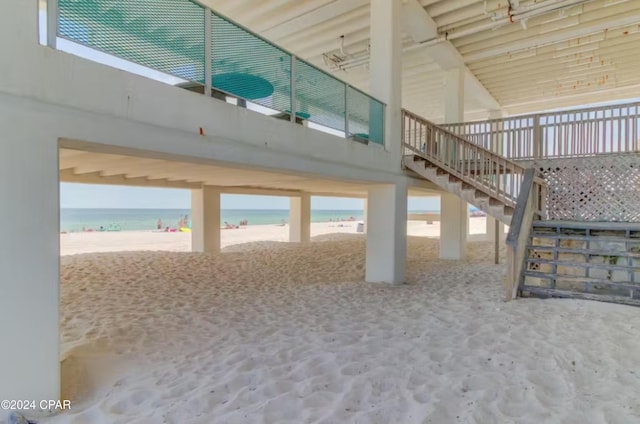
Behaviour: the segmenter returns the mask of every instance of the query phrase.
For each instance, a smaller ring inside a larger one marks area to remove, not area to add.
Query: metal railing
[[[512,117],[484,121],[446,124],[442,126],[476,144],[513,160],[528,160],[591,156],[609,154],[640,152],[640,102],[632,103]]]
[[[264,113],[299,123],[306,121],[337,131],[362,142],[384,144],[384,104],[374,98],[301,59],[201,4],[188,0],[47,0],[47,19],[48,45],[55,48],[58,37],[111,56],[178,78],[181,87],[225,100],[227,95],[239,99],[238,104],[243,106],[248,101],[263,108]]]
[[[477,144],[471,142],[423,118],[403,109],[402,113],[404,154],[414,154],[420,156],[464,182],[500,201],[504,204],[512,207],[516,205],[524,177],[526,168]],[[535,182],[538,191],[535,207],[538,213],[542,214],[544,182],[536,177]]]

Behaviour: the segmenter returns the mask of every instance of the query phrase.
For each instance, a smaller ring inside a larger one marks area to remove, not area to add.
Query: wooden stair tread
[[[640,306],[640,299],[633,299],[629,297],[595,294],[574,292],[540,287],[528,287],[524,290],[531,294],[541,296],[548,297],[571,298],[600,301],[625,304],[635,306]]]
[[[545,279],[548,280],[560,280],[582,282],[589,283],[618,284],[622,284],[633,285],[640,288],[640,282],[635,283],[630,281],[612,282],[611,280],[600,278],[570,275],[566,274],[550,273],[528,270],[523,271],[523,275],[526,276]]]
[[[614,256],[623,257],[640,258],[640,252],[620,252],[608,250],[586,249],[571,248],[550,246],[534,245],[529,244],[527,247],[529,250],[550,251],[552,252],[556,250],[560,253],[580,254],[594,256]]]

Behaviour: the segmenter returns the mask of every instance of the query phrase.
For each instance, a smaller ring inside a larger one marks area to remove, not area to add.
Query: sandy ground
[[[217,423],[602,423],[640,423],[640,371],[636,363],[640,345],[640,308],[584,301],[523,299],[508,303],[501,302],[503,266],[493,265],[491,243],[470,241],[468,260],[459,262],[437,260],[437,238],[409,236],[407,285],[393,286],[364,283],[365,238],[361,234],[316,234],[312,243],[249,242],[227,246],[219,255],[180,252],[125,252],[81,254],[62,257],[61,307],[63,396],[72,399],[73,410],[41,422],[48,423],[206,424]],[[150,240],[139,246],[159,246]]]
[[[128,231],[126,232],[90,232],[61,234],[61,255],[96,252],[150,250],[191,251],[191,237],[189,233],[174,233],[143,231]],[[268,241],[288,242],[289,238],[289,227],[276,225],[250,225],[237,229],[225,229],[221,231],[221,244],[222,248],[235,244]],[[311,223],[311,237],[333,233],[348,233],[357,234],[357,222],[335,222],[331,223]],[[407,227],[408,235],[435,237],[439,237],[439,222],[428,224],[424,221],[409,221]],[[485,232],[486,222],[484,217],[475,217],[470,219],[469,231],[474,240],[482,239]]]

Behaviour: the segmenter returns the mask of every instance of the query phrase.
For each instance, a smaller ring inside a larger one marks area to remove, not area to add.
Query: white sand
[[[154,250],[191,252],[191,235],[187,233],[176,233],[141,231],[126,231],[124,232],[85,232],[61,234],[61,255],[96,252]],[[221,231],[221,247],[225,247],[236,244],[269,241],[287,242],[289,238],[289,227],[276,225],[250,225],[237,229],[225,229]],[[311,237],[334,233],[348,233],[357,234],[357,222],[334,222],[330,223],[311,223]],[[408,235],[439,237],[439,222],[428,224],[423,221],[408,221]],[[485,231],[485,218],[481,217],[470,218],[470,232],[476,240],[483,238]]]
[[[524,299],[509,303],[501,302],[503,266],[493,265],[491,244],[484,242],[470,242],[468,260],[462,263],[437,260],[437,238],[409,237],[408,285],[392,286],[364,283],[364,236],[356,234],[326,234],[305,245],[273,242],[237,244],[216,255],[168,252],[95,253],[62,257],[61,293],[63,373],[64,395],[72,398],[73,410],[42,422],[49,423],[205,424],[220,423],[625,423],[640,422],[640,373],[637,358],[640,347],[640,309],[585,301]],[[143,244],[139,245],[158,247],[156,239]]]

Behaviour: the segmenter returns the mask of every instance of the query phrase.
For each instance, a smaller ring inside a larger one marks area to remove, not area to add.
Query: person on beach
[[[159,218],[157,222],[157,229],[160,230],[163,228],[163,223],[161,219]]]

